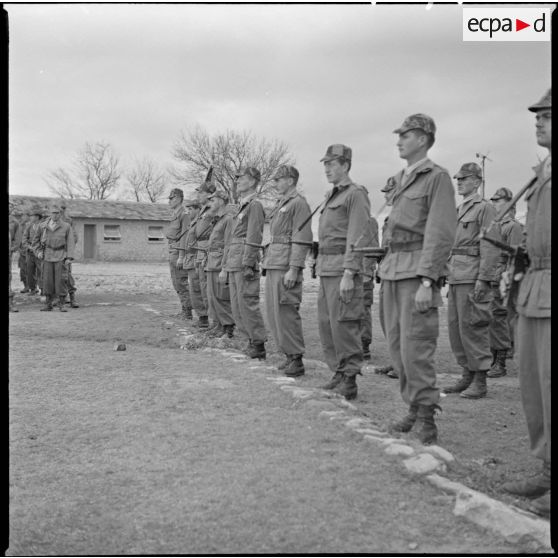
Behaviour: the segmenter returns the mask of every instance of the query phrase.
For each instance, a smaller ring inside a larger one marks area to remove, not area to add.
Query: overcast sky
[[[550,85],[550,42],[462,42],[462,8],[458,5],[411,6],[297,5],[4,5],[10,18],[10,194],[51,195],[43,179],[49,170],[68,165],[85,142],[108,141],[127,165],[136,157],[151,156],[163,166],[173,162],[169,152],[180,131],[197,123],[212,133],[233,129],[247,129],[262,137],[280,139],[288,144],[299,168],[306,196],[313,207],[319,203],[327,186],[319,160],[330,143],[344,143],[353,148],[352,179],[369,187],[373,214],[384,201],[379,188],[405,163],[398,156],[393,131],[410,113],[423,112],[434,117],[439,132],[429,156],[453,175],[463,162],[474,161],[476,152],[488,152],[492,162],[486,162],[487,195],[503,185],[517,191],[531,176],[531,168],[546,153],[535,144],[534,117],[525,108],[540,98]]]

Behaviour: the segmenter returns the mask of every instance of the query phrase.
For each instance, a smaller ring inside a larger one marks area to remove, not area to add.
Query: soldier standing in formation
[[[212,218],[213,226],[209,238],[207,248],[207,260],[205,268],[207,281],[207,297],[209,308],[209,313],[215,317],[216,325],[212,330],[208,331],[208,336],[217,336],[224,333],[228,338],[233,338],[234,320],[232,313],[229,288],[228,284],[219,282],[219,275],[222,270],[222,263],[225,246],[229,241],[232,232],[233,220],[231,215],[227,211],[228,196],[226,192],[216,191],[209,196],[209,206],[208,215]]]
[[[46,298],[46,305],[40,311],[51,311],[53,307],[52,300],[56,295],[59,299],[58,305],[61,312],[67,311],[64,307],[66,295],[66,285],[64,279],[63,267],[66,262],[73,260],[74,246],[74,240],[70,225],[60,219],[60,207],[54,204],[51,209],[51,217],[42,230],[40,243],[42,251],[43,267],[43,287]]]
[[[173,213],[172,218],[166,232],[168,243],[170,275],[173,286],[179,298],[182,310],[179,315],[185,320],[192,320],[192,308],[188,284],[188,273],[183,267],[185,257],[186,237],[190,222],[190,218],[183,205],[183,190],[174,187],[169,194],[169,205]]]
[[[39,223],[42,217],[42,211],[37,205],[30,210],[30,218],[29,225],[25,228],[23,244],[26,250],[27,274],[29,289],[29,295],[33,295],[38,293],[38,286],[42,291],[42,261],[35,255],[34,248],[34,240],[39,231]]]
[[[24,244],[24,234],[29,221],[29,217],[26,211],[19,210],[15,210],[14,215],[18,218],[19,224],[17,243],[17,249],[19,253],[18,264],[20,279],[24,287],[19,293],[28,293],[29,291],[27,276],[27,271],[26,254],[27,250]]]
[[[12,266],[13,254],[17,249],[17,243],[19,227],[19,223],[14,214],[15,210],[15,205],[9,201],[9,209],[10,213],[9,218],[9,311],[14,312],[19,312],[14,303],[14,293],[11,288],[12,272]]]
[[[75,299],[75,294],[77,289],[75,285],[75,281],[72,272],[72,265],[71,260],[66,260],[63,268],[64,276],[64,280],[66,284],[66,289],[69,296],[69,303],[71,308],[79,308],[79,305]],[[77,231],[75,229],[72,218],[66,212],[66,205],[64,201],[60,205],[61,212],[60,215],[60,219],[70,225],[74,241],[74,246],[77,245],[78,239]]]
[[[492,315],[490,326],[490,346],[493,357],[493,365],[487,376],[491,378],[505,376],[507,372],[506,367],[506,358],[513,358],[515,330],[517,315],[515,308],[516,301],[509,300],[507,306],[505,306],[498,285],[494,290],[491,307]],[[500,233],[502,241],[506,244],[512,246],[517,246],[523,243],[523,226],[515,218],[515,207],[512,207],[500,222]],[[513,197],[512,191],[507,188],[499,188],[491,198],[497,214]],[[500,264],[499,277],[505,269],[508,258],[507,252],[502,252],[500,256]]]
[[[482,198],[478,191],[482,181],[482,170],[475,162],[463,164],[460,170],[456,175],[458,194],[463,197],[463,203],[458,207],[457,214],[458,225],[449,265],[448,324],[450,344],[457,361],[463,370],[461,379],[454,385],[443,389],[445,393],[460,393],[463,398],[476,399],[485,397],[487,392],[486,375],[492,363],[489,339],[489,326],[491,319],[492,284],[496,284],[499,279],[499,250],[485,240],[478,240],[482,229],[487,229],[494,219],[496,214],[493,205]]]
[[[259,255],[262,241],[265,216],[263,206],[256,198],[256,189],[261,177],[259,170],[253,167],[247,167],[237,174],[237,190],[240,195],[240,206],[234,218],[234,224],[230,242],[225,248],[225,252],[220,280],[225,283],[228,276],[233,316],[237,329],[243,337],[248,338],[247,355],[251,358],[266,359],[265,347],[266,335],[263,319],[259,306],[260,288]]]
[[[285,362],[278,367],[288,376],[296,377],[305,374],[302,358],[305,350],[301,319],[299,311],[302,298],[303,271],[307,254],[312,245],[311,214],[310,208],[306,200],[296,189],[299,173],[295,167],[283,164],[277,170],[273,179],[277,190],[280,196],[272,212],[270,227],[270,242],[266,250],[263,267],[266,271],[265,290],[265,299],[267,320],[277,348],[287,356]]]
[[[363,314],[361,322],[362,328],[361,335],[361,339],[363,354],[363,359],[368,360],[371,358],[370,347],[372,340],[372,320],[371,309],[373,302],[375,269],[377,268],[376,259],[365,255],[363,258],[363,267],[362,271],[363,283]],[[377,220],[371,215],[369,221],[371,242],[370,246],[374,247],[379,246],[379,229]]]
[[[440,396],[436,383],[434,356],[439,330],[438,307],[442,305],[439,280],[446,275],[446,267],[455,235],[456,219],[454,189],[448,172],[428,159],[428,151],[435,141],[436,124],[428,115],[414,114],[406,119],[394,133],[399,134],[398,146],[400,157],[407,161],[407,167],[394,176],[395,186],[393,204],[386,231],[388,242],[387,252],[380,265],[379,273],[382,280],[384,322],[391,356],[395,368],[400,374],[400,389],[403,400],[409,405],[408,415],[390,426],[394,432],[409,432],[418,419],[422,424],[418,436],[423,445],[437,441],[437,429],[434,419]]]
[[[334,186],[326,195],[326,200],[319,219],[319,249],[317,263],[317,273],[320,279],[318,298],[318,320],[320,337],[325,359],[334,376],[322,389],[335,389],[347,399],[354,399],[357,395],[356,376],[360,373],[363,362],[361,335],[361,321],[363,313],[363,298],[362,255],[352,250],[356,245],[369,246],[372,240],[369,236],[370,202],[365,188],[354,183],[349,176],[353,151],[345,145],[337,144],[328,147],[323,159],[327,181]]]
[[[529,266],[520,286],[517,302],[518,317],[517,334],[519,369],[519,377],[523,406],[526,417],[531,447],[534,456],[543,462],[543,470],[533,478],[504,484],[503,489],[512,494],[536,499],[532,503],[532,510],[545,516],[550,514],[551,456],[551,262],[551,214],[552,210],[551,177],[551,89],[539,101],[528,109],[536,114],[536,130],[537,144],[549,150],[548,157],[534,168],[537,178],[528,190],[525,197],[527,204],[526,231],[526,248],[529,259]]]

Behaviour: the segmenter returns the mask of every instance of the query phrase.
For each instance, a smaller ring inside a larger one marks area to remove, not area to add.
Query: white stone
[[[337,403],[338,405],[354,411],[358,411],[358,408],[354,405],[350,403],[343,398],[344,399],[340,399]]]
[[[354,418],[347,421],[346,426],[350,428],[357,428],[370,425],[370,421],[366,419],[358,418]]]
[[[275,368],[270,366],[260,365],[252,365],[248,367],[248,368],[252,370],[275,370]]]
[[[295,389],[297,389],[297,387],[293,385],[281,385],[280,388],[281,390],[286,391],[291,391]]]
[[[347,415],[342,411],[324,411],[326,410],[319,412],[319,416],[320,416],[328,418],[340,417],[341,416],[345,417]]]
[[[431,473],[442,468],[443,465],[433,455],[426,453],[422,453],[416,456],[404,460],[404,465],[409,472],[420,475]]]
[[[454,456],[448,451],[444,449],[437,445],[432,445],[428,446],[424,446],[422,451],[433,454],[437,458],[441,459],[447,463],[449,463],[455,460]]]
[[[358,428],[354,430],[359,433],[364,435],[368,434],[368,435],[384,437],[387,436],[387,433],[375,429],[369,428]]]
[[[414,455],[414,450],[410,446],[402,444],[392,443],[387,446],[384,450],[386,454],[390,455],[408,457]]]
[[[382,444],[385,442],[385,438],[378,437],[370,435],[365,435],[364,438],[365,440],[370,442]]]
[[[293,378],[283,377],[267,377],[268,380],[272,381],[277,384],[289,384],[294,383],[297,381]]]
[[[300,399],[306,399],[310,398],[314,395],[314,391],[304,389],[296,388],[291,391],[291,393],[295,398]]]
[[[328,366],[325,362],[313,359],[306,359],[305,357],[304,362],[305,367],[310,368],[314,368],[330,370]]]

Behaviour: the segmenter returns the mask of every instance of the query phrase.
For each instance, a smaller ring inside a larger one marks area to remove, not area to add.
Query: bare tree
[[[198,186],[203,181],[210,166],[214,166],[213,179],[216,185],[226,191],[233,202],[238,202],[238,194],[236,188],[236,174],[242,167],[255,166],[261,172],[261,181],[258,187],[259,197],[266,198],[274,197],[276,193],[271,179],[276,169],[282,164],[294,164],[287,145],[275,139],[271,140],[257,138],[250,131],[237,131],[231,130],[212,136],[202,128],[197,126],[192,129],[182,131],[173,146],[172,155],[179,165],[168,171],[176,183],[184,187]]]
[[[137,202],[147,201],[153,203],[155,203],[162,198],[166,187],[166,172],[160,169],[152,159],[145,157],[141,160],[136,160],[135,165],[126,175],[130,188],[129,192]]]
[[[60,168],[49,172],[45,180],[50,190],[61,197],[70,198],[83,198],[93,200],[99,200],[106,199],[117,190],[121,174],[119,166],[119,159],[109,144],[105,142],[97,142],[94,144],[86,143],[82,149],[76,155],[71,170]]]

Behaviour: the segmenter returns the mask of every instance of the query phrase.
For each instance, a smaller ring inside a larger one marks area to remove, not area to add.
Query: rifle
[[[351,251],[353,252],[362,253],[366,257],[370,257],[376,259],[378,263],[385,257],[386,253],[386,249],[378,247],[361,247],[357,248],[351,245]]]

